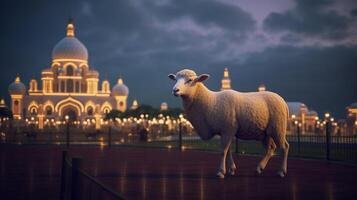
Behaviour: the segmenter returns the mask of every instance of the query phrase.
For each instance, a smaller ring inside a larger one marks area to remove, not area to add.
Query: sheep
[[[261,174],[270,159],[273,155],[277,147],[283,150],[281,167],[277,174],[281,177],[287,176],[287,160],[289,148],[289,144],[286,139],[286,131],[288,115],[288,108],[286,102],[276,93],[266,91],[262,92],[254,92],[244,93],[232,90],[227,90],[216,92],[210,90],[202,83],[209,78],[209,74],[203,74],[198,77],[193,70],[185,69],[173,74],[169,74],[168,77],[176,82],[172,90],[173,95],[181,97],[185,114],[197,132],[201,139],[208,140],[216,135],[220,135],[220,150],[222,154],[217,174],[218,178],[224,178],[226,174],[226,159],[228,154],[228,175],[234,175],[237,168],[232,157],[230,150],[230,146],[234,137],[246,140],[255,140],[262,141],[266,151],[265,155],[259,163],[256,169],[257,174]]]

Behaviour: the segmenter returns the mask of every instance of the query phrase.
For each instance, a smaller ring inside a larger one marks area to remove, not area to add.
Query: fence
[[[86,199],[84,200],[98,199],[109,200],[114,199],[121,200],[125,198],[109,188],[105,186],[95,178],[84,171],[82,167],[82,158],[70,158],[67,151],[63,151],[62,158],[61,180],[60,197],[61,200],[75,200]]]
[[[68,145],[76,144],[108,146],[121,146],[140,147],[153,148],[158,147],[172,149],[176,148],[181,150],[192,149],[202,150],[219,151],[220,147],[219,137],[215,137],[209,141],[202,141],[197,134],[187,131],[180,125],[178,128],[171,132],[162,127],[158,127],[155,131],[144,131],[140,130],[127,132],[119,130],[114,126],[108,126],[98,131],[94,130],[82,130],[74,128],[63,127],[63,129],[57,130],[47,130],[43,132],[38,132],[34,134],[27,132],[22,132],[17,129],[7,132],[6,138],[1,141],[5,143],[24,144],[47,144]],[[287,137],[290,144],[290,148],[289,155],[295,157],[303,157],[352,162],[357,162],[357,135],[341,136],[331,135],[329,123],[327,123],[325,131],[317,133],[300,133],[300,129],[296,129],[296,132],[290,133]],[[232,145],[232,151],[242,154],[261,154],[265,151],[260,141],[250,141],[236,140]]]

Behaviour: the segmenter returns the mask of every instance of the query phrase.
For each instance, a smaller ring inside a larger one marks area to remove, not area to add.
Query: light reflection
[[[183,172],[181,168],[180,172],[180,176],[179,180],[180,184],[180,199],[184,199],[184,187]]]
[[[143,173],[142,176],[143,174],[142,179],[142,198],[145,199],[146,199],[146,188],[147,184],[146,175],[145,169],[142,173]]]
[[[205,195],[204,184],[203,176],[201,173],[200,180],[200,199],[203,200],[205,199],[204,193]]]
[[[122,167],[120,179],[120,189],[121,193],[125,193],[125,185],[126,181],[127,169],[127,162],[125,162],[124,165],[124,167]]]
[[[167,182],[166,171],[164,168],[162,176],[162,199],[166,199],[167,187]]]

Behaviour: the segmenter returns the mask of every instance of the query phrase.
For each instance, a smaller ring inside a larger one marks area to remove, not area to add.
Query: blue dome
[[[8,91],[10,94],[11,95],[24,95],[26,92],[26,86],[21,82],[19,77],[17,77],[15,81],[9,85],[8,90]]]
[[[76,37],[69,37],[67,36],[58,42],[53,49],[52,54],[52,59],[75,59],[88,60],[88,53],[87,49],[83,44],[83,43],[79,41]]]
[[[123,83],[122,79],[119,79],[117,84],[112,88],[112,95],[115,96],[128,96],[129,92],[129,90],[127,86]]]

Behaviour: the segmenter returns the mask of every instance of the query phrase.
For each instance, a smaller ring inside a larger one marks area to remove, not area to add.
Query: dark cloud
[[[274,12],[267,16],[263,23],[265,30],[272,32],[278,32],[287,31],[305,36],[320,37],[324,39],[331,39],[333,40],[342,39],[348,36],[348,29],[351,24],[351,19],[344,15],[339,14],[336,10],[331,9],[331,5],[333,1],[327,0],[318,0],[314,1],[304,0],[297,0],[294,8],[281,13]]]
[[[355,76],[357,73],[356,62],[357,64],[357,46],[349,47],[343,46],[327,47],[329,48],[309,47],[277,46],[268,48],[264,51],[251,54],[245,62],[231,69],[232,79],[235,88],[245,91],[250,91],[255,89],[261,82],[265,83],[268,89],[279,93],[288,101],[300,101],[305,103],[311,108],[315,109],[321,113],[327,111],[331,112],[340,117],[345,117],[345,107],[351,103],[357,101],[357,93],[353,92],[357,85],[357,80]]]
[[[19,72],[22,76],[22,80],[27,84],[30,78],[34,77],[40,80],[40,71],[50,65],[52,48],[65,34],[65,28],[68,17],[73,16],[76,28],[76,34],[89,50],[89,64],[99,71],[102,79],[109,79],[113,86],[119,76],[123,77],[130,90],[130,100],[137,98],[139,102],[159,106],[162,101],[168,102],[170,106],[180,106],[180,101],[171,95],[172,82],[167,78],[167,74],[186,68],[192,68],[199,73],[209,73],[213,76],[206,82],[211,89],[218,90],[224,67],[230,67],[234,89],[245,91],[255,90],[259,83],[264,82],[269,88],[282,94],[287,100],[302,101],[320,112],[329,110],[343,117],[344,107],[348,104],[357,100],[355,89],[356,81],[352,76],[356,71],[354,66],[357,56],[356,47],[352,45],[324,47],[304,47],[284,46],[280,44],[293,44],[301,42],[305,36],[321,36],[333,38],[337,35],[344,34],[349,18],[345,23],[337,12],[324,10],[332,4],[324,1],[300,1],[293,10],[269,15],[264,24],[269,32],[259,32],[253,13],[249,13],[239,7],[219,1],[190,1],[186,0],[172,1],[168,0],[154,1],[126,1],[122,0],[90,1],[15,1],[6,1],[0,8],[0,19],[2,26],[0,41],[1,68],[5,73],[0,74],[0,94],[8,98],[7,87]],[[281,37],[278,45],[268,45],[275,33],[286,29],[289,33]],[[310,22],[295,22],[299,19],[310,20],[311,17],[317,17]],[[302,30],[295,28],[298,24]],[[325,20],[332,22],[326,25]],[[325,16],[327,12],[332,16]],[[306,26],[309,30],[303,30]]]

